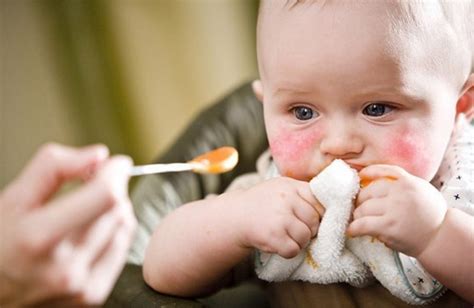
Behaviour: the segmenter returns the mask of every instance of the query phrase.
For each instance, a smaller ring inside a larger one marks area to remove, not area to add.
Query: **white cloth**
[[[297,256],[291,259],[285,259],[275,254],[257,253],[256,264],[257,275],[262,279],[270,281],[300,280],[323,284],[345,282],[355,286],[362,287],[372,282],[374,277],[394,295],[411,304],[423,304],[433,301],[443,294],[444,287],[426,272],[415,259],[387,248],[383,243],[369,236],[346,238],[345,233],[353,207],[353,200],[359,190],[359,179],[356,172],[341,160],[336,160],[310,182],[310,186],[317,199],[327,208],[320,225],[317,237]],[[454,207],[473,215],[474,211],[473,199],[474,183],[474,149],[472,145],[474,130],[464,119],[460,118],[444,160],[433,183],[439,187],[449,207]],[[275,166],[271,165],[266,176],[279,176]]]
[[[286,259],[274,254],[260,253],[260,262],[257,268],[258,276],[262,279],[271,281],[296,280],[301,280],[325,284],[339,282],[346,282],[356,286],[362,286],[368,283],[371,276],[370,272],[352,252],[344,248],[345,242],[345,232],[353,206],[353,200],[359,189],[359,178],[356,171],[351,168],[341,160],[336,160],[309,183],[315,197],[325,206],[326,211],[318,231],[318,236],[312,240],[306,249],[297,256],[291,259]]]

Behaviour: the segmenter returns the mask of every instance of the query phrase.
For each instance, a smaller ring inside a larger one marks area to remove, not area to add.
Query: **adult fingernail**
[[[88,146],[85,148],[86,150],[89,154],[90,156],[92,153],[97,160],[98,161],[102,161],[106,159],[109,155],[109,151],[108,147],[103,144],[93,144],[95,145]]]
[[[119,154],[121,155],[114,155],[112,158],[115,162],[119,164],[121,169],[125,169],[128,171],[133,165],[133,161],[131,157],[130,156]]]

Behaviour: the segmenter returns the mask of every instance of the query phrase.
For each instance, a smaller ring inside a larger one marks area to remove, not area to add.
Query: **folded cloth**
[[[327,208],[320,225],[317,237],[311,240],[308,246],[295,257],[290,259],[283,258],[276,254],[269,254],[258,251],[256,261],[256,271],[259,278],[269,281],[300,280],[324,284],[345,282],[358,287],[362,287],[374,281],[374,277],[394,295],[411,304],[422,304],[435,300],[443,293],[444,287],[432,277],[412,258],[400,254],[388,248],[381,242],[374,238],[367,236],[352,238],[346,238],[345,233],[353,208],[353,202],[359,190],[359,178],[356,170],[352,169],[342,160],[336,160],[309,182],[313,195]],[[405,274],[407,267],[410,275]]]

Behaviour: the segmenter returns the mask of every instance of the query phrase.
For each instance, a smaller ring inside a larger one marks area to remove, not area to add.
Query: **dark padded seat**
[[[155,161],[162,163],[187,161],[199,154],[221,146],[233,146],[239,151],[239,163],[233,171],[220,175],[201,175],[188,172],[151,175],[142,177],[135,186],[132,192],[132,201],[138,222],[137,234],[131,249],[128,263],[125,267],[113,291],[106,304],[107,307],[153,307],[157,306],[182,307],[198,307],[204,304],[208,306],[245,307],[265,307],[267,304],[258,288],[250,284],[245,284],[229,290],[223,290],[211,298],[188,300],[162,295],[145,285],[141,272],[145,249],[153,230],[164,216],[181,205],[204,197],[209,194],[218,194],[224,191],[234,178],[244,173],[255,171],[255,162],[259,155],[268,147],[263,120],[262,105],[254,96],[250,83],[246,83],[200,113],[168,150]]]

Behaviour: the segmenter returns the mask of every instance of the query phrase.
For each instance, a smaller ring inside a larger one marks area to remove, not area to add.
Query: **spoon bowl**
[[[188,162],[189,164],[193,165],[193,171],[198,173],[202,173],[217,174],[227,172],[231,170],[235,167],[238,162],[238,153],[236,149],[232,147],[222,147],[215,150],[206,153],[199,156]]]

